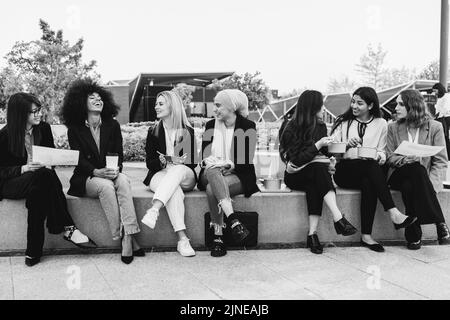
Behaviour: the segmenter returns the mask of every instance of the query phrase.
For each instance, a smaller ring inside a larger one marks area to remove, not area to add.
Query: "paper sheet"
[[[66,150],[50,148],[32,145],[32,149],[33,157],[33,162],[37,162],[41,163],[45,166],[60,166],[65,165],[70,166],[74,166],[78,165],[79,157],[79,151],[75,150]]]
[[[429,157],[434,156],[445,148],[444,146],[432,146],[412,143],[408,141],[403,141],[399,146],[393,153],[398,154],[406,156]]]

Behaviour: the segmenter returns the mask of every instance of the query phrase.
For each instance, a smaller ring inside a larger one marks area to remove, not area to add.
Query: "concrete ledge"
[[[305,242],[308,230],[308,218],[306,208],[306,198],[304,192],[292,192],[285,194],[278,194],[258,193],[247,199],[242,196],[235,197],[235,209],[246,211],[255,211],[259,213],[259,231],[258,240],[261,248],[270,247],[296,246]],[[112,241],[106,218],[98,200],[68,196],[68,207],[77,226],[97,243],[101,248],[112,250],[120,247],[120,241]],[[0,252],[23,252],[26,247],[27,212],[23,200],[2,200],[0,204],[0,212],[2,221],[0,225]],[[189,236],[194,247],[204,250],[204,213],[209,211],[205,192],[194,191],[186,194],[185,202],[186,208],[186,214],[185,218]],[[176,238],[165,210],[162,210],[155,229],[151,230],[146,226],[141,224],[140,243],[146,248],[153,248],[157,250],[172,250],[176,243]],[[360,239],[359,233],[349,237],[343,237],[336,234],[330,212],[324,205],[323,215],[319,228],[319,236],[322,242],[339,245],[357,243]],[[403,231],[395,231],[389,217],[383,211],[379,203],[373,230],[373,238],[387,242],[396,242],[404,240]],[[360,192],[352,190],[338,189],[337,193],[338,203],[342,211],[351,222],[359,229],[360,223],[359,207],[360,201]],[[139,222],[151,204],[153,194],[144,187],[134,188],[134,200]],[[46,234],[45,248],[49,250],[79,250],[70,243],[63,240],[61,235],[52,235]],[[450,190],[445,190],[438,195],[446,219],[450,221]],[[436,240],[436,230],[434,225],[423,226],[425,240]],[[400,193],[393,191],[394,200],[400,209],[404,209]]]

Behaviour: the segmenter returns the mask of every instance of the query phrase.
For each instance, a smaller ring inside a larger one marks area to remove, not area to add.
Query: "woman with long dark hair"
[[[43,164],[33,161],[33,145],[51,148],[55,148],[53,137],[50,125],[42,121],[41,102],[33,95],[21,92],[10,96],[7,107],[7,124],[0,132],[0,199],[25,199],[28,212],[27,245],[25,262],[29,267],[39,263],[42,255],[45,234],[44,223],[47,218],[47,228],[50,234],[59,234],[64,232],[64,239],[69,241],[82,248],[89,247],[90,240],[76,228],[67,208],[66,200],[60,180],[54,170],[44,167]]]
[[[331,134],[335,140],[347,143],[347,150],[342,159],[337,163],[334,178],[337,185],[343,188],[352,188],[361,190],[361,229],[362,235],[361,244],[376,252],[383,252],[384,248],[372,238],[371,234],[378,198],[389,215],[394,224],[395,229],[403,228],[412,224],[418,218],[405,216],[396,208],[386,181],[384,173],[381,167],[386,161],[385,149],[386,145],[387,123],[382,117],[378,97],[374,89],[369,87],[360,87],[353,93],[350,107],[345,113],[338,117],[332,129]],[[358,156],[358,147],[364,147],[375,149],[376,153],[375,158],[362,158]]]
[[[445,148],[444,133],[440,123],[433,120],[427,109],[422,95],[416,90],[404,90],[398,96],[396,109],[398,120],[389,125],[387,139],[387,163],[390,167],[388,174],[388,182],[393,189],[401,191],[407,214],[419,218],[416,222],[405,229],[405,235],[408,249],[415,250],[420,249],[422,232],[420,224],[436,224],[438,239],[439,244],[450,244],[450,233],[445,221],[442,210],[436,195],[442,189],[448,165],[447,153]],[[403,141],[433,146],[443,146],[442,151],[431,157],[405,156],[393,153]]]
[[[317,235],[317,229],[322,210],[324,201],[332,213],[336,232],[345,236],[352,235],[357,231],[345,218],[338,207],[336,201],[336,193],[330,173],[334,170],[334,165],[330,161],[330,156],[327,151],[327,146],[334,140],[328,137],[326,124],[322,120],[324,111],[323,96],[319,91],[307,90],[299,97],[293,117],[280,132],[280,154],[282,159],[287,165],[284,179],[287,186],[291,189],[305,191],[306,195],[309,218],[309,231],[307,239],[307,245],[313,253],[320,254],[324,251]]]
[[[99,198],[102,207],[108,220],[113,240],[122,239],[122,262],[128,264],[133,261],[133,256],[144,256],[145,252],[140,247],[135,237],[140,231],[137,220],[132,195],[130,182],[127,176],[122,173],[123,152],[122,137],[120,125],[113,117],[117,115],[119,108],[115,103],[110,92],[103,88],[91,79],[84,79],[72,83],[65,96],[61,113],[64,124],[68,127],[68,138],[71,149],[80,150],[80,159],[71,179],[68,194],[79,197]],[[107,167],[106,158],[108,154],[118,156],[117,168]]]

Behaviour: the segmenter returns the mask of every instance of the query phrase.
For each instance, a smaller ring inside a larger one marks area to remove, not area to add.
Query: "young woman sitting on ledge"
[[[231,228],[231,234],[237,242],[243,241],[249,234],[248,229],[239,221],[234,213],[231,197],[242,194],[248,197],[259,190],[256,184],[256,177],[253,159],[256,147],[256,126],[253,121],[246,119],[248,115],[248,97],[242,92],[235,89],[229,89],[218,92],[214,100],[215,108],[215,118],[206,123],[205,133],[203,134],[202,149],[202,169],[200,173],[199,189],[206,191],[211,217],[211,225],[214,229],[215,238],[211,251],[212,257],[221,257],[227,253],[223,240],[224,214],[228,217],[229,224],[227,227]]]
[[[362,235],[361,244],[376,252],[383,252],[384,248],[372,238],[371,233],[377,205],[378,198],[385,209],[390,215],[396,229],[404,228],[412,224],[418,218],[405,216],[396,208],[386,181],[385,175],[381,167],[386,161],[385,149],[386,145],[387,123],[382,117],[378,97],[374,89],[369,87],[362,87],[353,92],[350,109],[337,118],[331,133],[335,140],[347,143],[347,149],[342,160],[338,161],[334,178],[337,185],[343,188],[357,189],[361,190],[361,229]],[[368,154],[358,153],[366,151],[374,154]],[[358,150],[358,147],[365,147],[366,149]]]
[[[345,236],[350,236],[357,231],[346,219],[338,208],[336,201],[336,193],[330,173],[334,172],[334,164],[330,162],[330,156],[327,151],[327,147],[333,140],[327,136],[326,124],[322,121],[324,110],[322,93],[308,89],[299,97],[293,117],[280,131],[280,153],[282,160],[288,165],[284,180],[287,186],[292,189],[305,191],[309,216],[309,231],[307,239],[307,246],[313,253],[320,254],[324,251],[317,235],[317,229],[324,201],[332,213],[336,232]]]
[[[197,176],[195,170],[197,166],[198,154],[194,130],[188,121],[182,100],[178,94],[172,91],[165,91],[158,94],[155,110],[159,121],[156,126],[149,128],[146,144],[146,162],[149,172],[144,182],[154,193],[152,206],[141,221],[153,230],[161,208],[165,206],[173,228],[179,239],[177,249],[182,256],[189,257],[195,256],[195,252],[191,246],[186,234],[184,198],[184,192],[193,190],[197,182]]]
[[[122,262],[128,264],[133,261],[133,256],[144,256],[145,252],[140,247],[135,237],[140,231],[137,220],[132,195],[130,182],[127,176],[122,173],[123,150],[121,129],[119,124],[113,117],[118,114],[119,107],[114,103],[111,93],[106,90],[90,79],[75,81],[69,88],[65,96],[62,109],[62,120],[68,128],[68,138],[71,149],[80,150],[79,164],[75,169],[70,182],[69,196],[98,198],[105,213],[111,230],[113,240],[122,239]],[[117,167],[107,167],[106,158],[108,154],[118,156]]]
[[[420,249],[422,232],[420,224],[436,224],[438,239],[439,244],[450,244],[450,234],[437,197],[437,193],[442,190],[448,164],[447,153],[445,146],[445,137],[441,123],[432,119],[428,112],[423,98],[419,91],[413,90],[406,90],[401,92],[397,99],[396,113],[398,118],[397,122],[391,123],[388,128],[387,143],[387,163],[390,167],[388,174],[388,182],[393,189],[401,191],[407,215],[419,218],[416,222],[405,229],[405,236],[408,249],[415,250]],[[393,153],[404,140],[417,144],[443,147],[442,151],[431,157],[405,156]]]
[[[33,145],[51,148],[55,148],[53,137],[50,125],[41,121],[42,114],[41,109],[41,104],[35,96],[27,93],[16,93],[10,97],[7,107],[7,124],[0,132],[0,199],[26,199],[25,205],[28,210],[27,245],[25,263],[30,267],[40,262],[43,251],[45,233],[44,224],[47,218],[47,228],[50,234],[59,234],[64,232],[64,239],[69,241],[80,247],[85,248],[91,247],[89,238],[82,233],[76,228],[67,208],[66,198],[63,192],[61,183],[54,169],[45,168],[43,164],[33,161]]]

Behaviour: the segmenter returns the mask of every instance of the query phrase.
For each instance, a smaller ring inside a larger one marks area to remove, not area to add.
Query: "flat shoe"
[[[383,252],[385,251],[384,247],[380,244],[378,243],[374,244],[370,244],[366,243],[362,240],[360,241],[361,245],[368,248],[373,251],[378,252]]]
[[[400,224],[393,223],[396,230],[398,230],[402,228],[405,228],[416,222],[417,218],[418,217],[413,217],[409,216]]]

